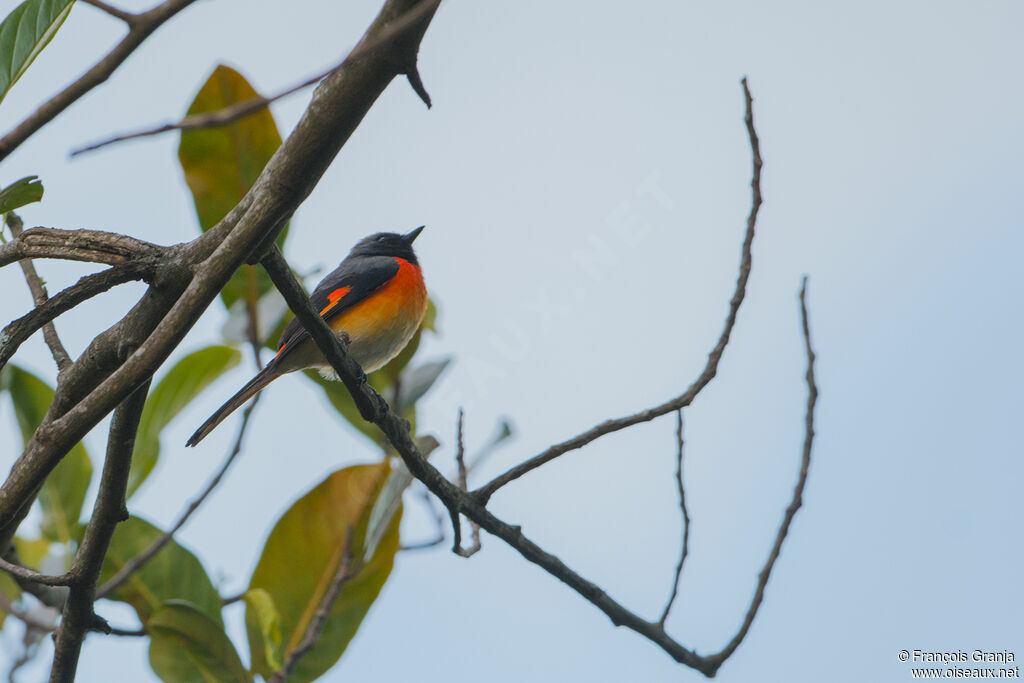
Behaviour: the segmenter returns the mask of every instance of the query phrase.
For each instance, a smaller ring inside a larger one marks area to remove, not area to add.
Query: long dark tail
[[[253,396],[272,381],[280,376],[280,372],[270,364],[260,372],[205,421],[187,441],[186,446],[191,447],[195,446],[233,412],[244,404]]]

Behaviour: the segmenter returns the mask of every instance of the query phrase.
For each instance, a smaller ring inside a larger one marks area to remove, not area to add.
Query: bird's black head
[[[412,247],[412,243],[424,228],[426,226],[421,226],[404,235],[395,233],[383,232],[371,235],[358,242],[352,250],[349,256],[386,256],[402,258],[414,264],[419,264]]]

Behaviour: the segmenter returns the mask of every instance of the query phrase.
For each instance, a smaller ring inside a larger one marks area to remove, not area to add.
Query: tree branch
[[[173,526],[158,538],[140,554],[130,560],[101,586],[96,590],[96,599],[102,599],[114,591],[158,553],[164,546],[172,540],[176,532],[181,529],[191,516],[203,503],[210,494],[219,484],[236,457],[240,453],[251,415],[259,400],[260,393],[246,406],[234,445],[220,468],[201,493],[192,501]]]
[[[491,514],[475,496],[462,490],[446,478],[423,457],[412,438],[408,421],[395,414],[384,399],[367,383],[357,363],[347,356],[341,343],[317,312],[292,272],[278,252],[271,250],[264,262],[272,279],[296,316],[310,333],[312,338],[359,405],[365,405],[372,414],[372,420],[384,433],[411,473],[436,495],[448,509],[463,513],[487,531],[505,541],[525,558],[541,567],[570,587],[608,615],[615,624],[629,627],[658,645],[676,660],[711,676],[717,667],[666,635],[660,625],[643,619],[610,598],[604,591],[569,568],[556,557],[546,552],[523,535],[520,527],[507,524]]]
[[[264,168],[249,192],[219,223],[189,244],[168,247],[151,287],[129,314],[94,340],[59,385],[52,406],[0,489],[0,544],[11,537],[26,513],[38,486],[72,446],[163,363],[242,263],[262,257],[261,245],[270,245],[296,208],[306,198],[379,95],[416,52],[433,14],[431,10],[393,41],[388,51],[378,51],[328,76],[314,92],[313,98],[298,124]],[[418,4],[411,0],[388,0],[359,44],[369,44]],[[122,360],[116,351],[128,343],[139,345],[131,356]]]
[[[746,108],[745,121],[752,153],[752,177],[751,181],[752,203],[748,217],[745,237],[741,251],[741,262],[734,294],[731,300],[724,328],[715,346],[710,353],[704,370],[683,394],[662,404],[625,417],[605,421],[570,439],[550,447],[541,453],[512,468],[472,493],[479,501],[486,504],[496,491],[510,482],[568,452],[579,449],[603,436],[661,416],[689,405],[716,375],[718,365],[730,338],[740,306],[744,298],[752,263],[751,251],[757,217],[762,201],[760,182],[762,163],[758,139],[753,121],[751,94],[745,77],[742,82]]]
[[[172,131],[182,131],[223,127],[264,109],[273,103],[317,83],[344,66],[386,47],[440,4],[440,0],[425,0],[394,22],[371,43],[355,49],[341,62],[271,96],[259,96],[212,111],[189,115],[179,120],[132,132],[119,134],[74,150],[70,153],[72,157],[125,141],[153,136]],[[419,84],[413,81],[413,76],[409,74],[410,82],[418,95],[430,106],[429,98],[419,78],[418,72],[414,70],[415,77]]]
[[[48,321],[43,325],[44,338],[50,350],[58,369],[58,374],[67,369],[71,364],[71,359],[66,349],[63,345],[52,322]],[[36,307],[42,306],[48,300],[48,293],[33,265],[31,259],[24,259],[20,263]],[[22,232],[23,224],[20,218],[14,211],[6,213],[5,221],[11,231],[13,238],[17,239]],[[0,341],[4,338],[4,332],[0,332]],[[0,369],[5,363],[0,359]]]
[[[69,156],[73,157],[125,141],[158,135],[166,132],[216,128],[228,125],[262,110],[274,102],[315,84],[340,67],[336,64],[329,69],[275,94],[270,96],[260,96],[248,99],[214,111],[189,115],[176,122],[170,122],[146,129],[116,135],[100,141],[72,150]]]
[[[802,495],[807,479],[814,437],[814,412],[818,394],[815,380],[814,367],[816,356],[811,344],[806,303],[806,291],[807,279],[805,275],[799,295],[803,339],[807,361],[806,381],[808,389],[807,407],[805,421],[805,434],[800,471],[791,502],[787,507],[768,558],[759,575],[753,598],[739,630],[722,651],[708,658],[712,661],[721,663],[731,655],[743,640],[753,622],[763,598],[765,589],[775,563],[780,555],[782,546],[796,513],[802,504]]]
[[[373,388],[366,383],[358,364],[346,356],[344,347],[317,312],[279,253],[272,251],[264,261],[275,284],[347,388],[352,392],[357,405],[367,406],[373,421],[382,430],[413,476],[420,480],[449,509],[464,514],[483,529],[503,540],[524,557],[567,585],[608,616],[615,625],[627,627],[648,639],[676,660],[708,676],[713,676],[746,635],[760,601],[773,564],[781,549],[781,543],[799,503],[811,447],[813,410],[816,393],[813,382],[813,357],[808,340],[810,397],[808,405],[808,435],[804,449],[804,467],[794,503],[788,510],[768,564],[762,572],[755,599],[740,631],[723,651],[713,656],[701,656],[669,636],[661,623],[646,620],[614,600],[600,587],[589,581],[528,539],[519,527],[504,522],[487,510],[481,496],[465,492],[446,478],[422,456],[410,434],[408,422],[395,414]],[[732,328],[750,270],[750,250],[756,213],[761,201],[759,187],[761,161],[751,115],[751,98],[744,79],[743,85],[747,107],[746,123],[754,152],[753,206],[749,220],[737,292],[732,301],[725,331],[713,352],[703,385],[710,380]]]
[[[137,261],[128,263],[83,277],[75,284],[50,299],[43,298],[41,305],[37,300],[38,307],[4,327],[0,332],[0,370],[4,367],[20,346],[26,340],[41,327],[45,330],[52,327],[52,320],[87,300],[120,284],[127,282],[146,278],[152,271],[154,266],[152,262]],[[65,365],[59,372],[63,372],[71,365]],[[22,265],[30,262],[23,260]],[[58,358],[55,350],[53,356]]]
[[[346,367],[347,372],[339,377],[351,394],[363,419],[371,422],[387,408],[384,399],[374,393],[376,399],[363,393],[360,389],[368,383],[365,374],[355,361],[347,357],[348,341],[340,342],[333,332],[325,325],[318,325],[317,321],[323,322],[319,315],[308,305],[309,299],[305,290],[295,277],[283,255],[277,247],[273,246],[262,260],[262,265],[296,316],[332,365],[341,365]]]
[[[4,558],[0,556],[0,569],[17,579],[23,580],[48,586],[69,586],[73,578],[68,574],[57,576],[48,575],[40,573]]]
[[[86,4],[91,5],[114,17],[123,21],[130,26],[134,25],[138,19],[138,15],[120,9],[112,6],[101,0],[81,0]]]
[[[95,230],[64,230],[41,227],[36,227],[22,232],[9,242],[0,245],[0,268],[20,259],[50,258],[116,265],[143,258],[166,255],[169,249],[121,234]]]
[[[97,499],[70,572],[73,578],[60,626],[57,631],[54,658],[50,679],[51,683],[73,682],[84,637],[88,630],[102,630],[109,633],[111,628],[94,611],[96,585],[111,538],[118,523],[128,518],[125,497],[136,435],[149,387],[148,379],[138,388],[115,410],[110,429],[107,451]]]
[[[472,545],[467,548],[462,548],[461,535],[461,519],[457,509],[450,509],[453,527],[453,552],[461,557],[468,558],[480,551],[481,545],[479,524],[470,519],[472,538]],[[464,415],[461,407],[458,412],[456,438],[456,457],[458,485],[463,492],[468,492],[467,471],[464,456],[463,421]]]
[[[151,10],[134,16],[129,23],[129,32],[111,51],[77,80],[39,107],[22,122],[0,140],[0,162],[9,155],[26,140],[88,92],[105,81],[154,31],[179,12],[196,0],[167,0]]]
[[[683,427],[683,412],[680,408],[677,412],[677,427],[676,431],[677,449],[677,457],[676,480],[680,503],[680,507],[683,526],[680,556],[676,567],[670,596],[659,620],[659,624],[664,627],[674,602],[677,596],[681,573],[688,554],[688,544],[690,520],[686,504],[685,491],[683,480],[683,458],[684,450]]]

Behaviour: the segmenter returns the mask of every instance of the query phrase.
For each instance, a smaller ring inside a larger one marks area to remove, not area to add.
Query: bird
[[[358,363],[366,374],[383,366],[401,352],[419,328],[427,308],[427,293],[420,265],[411,245],[425,226],[421,226],[406,234],[383,232],[371,235],[358,242],[339,266],[320,282],[310,297],[311,302],[336,335],[348,334],[348,355]],[[193,448],[227,417],[270,383],[284,374],[317,367],[325,377],[338,378],[298,318],[290,321],[281,334],[276,355],[267,365],[205,421],[185,443]]]

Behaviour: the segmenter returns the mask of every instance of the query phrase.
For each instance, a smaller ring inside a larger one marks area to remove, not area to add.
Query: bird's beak
[[[426,226],[420,226],[405,235],[401,238],[408,244],[411,244],[418,236],[423,230]]]

